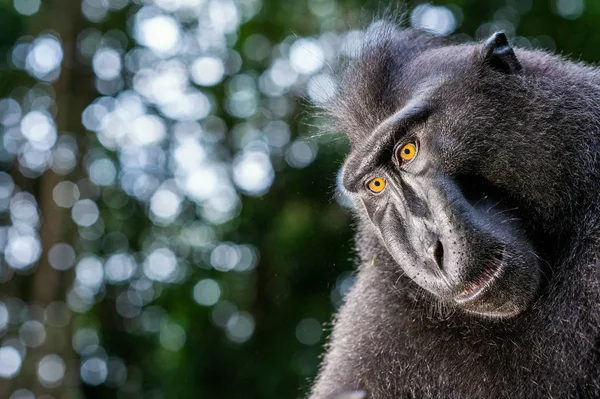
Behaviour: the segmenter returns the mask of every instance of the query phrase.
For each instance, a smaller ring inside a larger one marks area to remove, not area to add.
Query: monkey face
[[[386,112],[366,133],[350,135],[352,150],[346,161],[342,175],[342,186],[356,198],[358,211],[369,221],[383,246],[406,275],[421,287],[444,302],[469,312],[488,317],[505,318],[522,313],[537,295],[542,281],[542,266],[537,254],[553,240],[552,235],[560,235],[560,218],[565,216],[564,204],[575,190],[570,185],[572,171],[561,162],[561,150],[576,157],[576,149],[567,147],[547,119],[527,119],[537,105],[528,100],[527,80],[513,51],[502,34],[496,34],[483,45],[451,48],[447,46],[425,51],[402,65],[398,64],[397,82],[388,86],[375,84],[382,92],[370,96],[365,104],[372,107],[377,100],[386,105],[373,112]],[[368,116],[348,124],[355,132]],[[369,90],[368,86],[358,80],[354,86]],[[347,98],[344,104],[358,104],[358,99]],[[557,114],[548,106],[548,115]],[[385,70],[393,69],[389,61]]]
[[[435,156],[427,146],[427,140],[419,140],[419,129],[396,145],[391,168],[377,168],[364,175],[362,181],[347,177],[353,172],[344,172],[345,187],[356,192],[359,206],[368,217],[388,252],[409,278],[428,291],[443,300],[470,312],[492,317],[508,317],[524,311],[538,289],[540,270],[534,249],[522,231],[508,204],[505,192],[471,176],[451,176],[432,160]],[[349,158],[345,171],[360,170],[367,160],[362,158]]]

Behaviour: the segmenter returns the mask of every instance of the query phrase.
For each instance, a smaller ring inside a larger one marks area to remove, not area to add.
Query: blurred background
[[[355,57],[364,27],[374,13],[399,3],[319,0],[0,0],[0,398],[292,398],[305,396],[315,375],[332,316],[353,282],[352,219],[345,202],[336,192],[336,176],[348,145],[343,136],[330,131],[309,105],[323,102],[335,91],[337,77],[331,70],[340,57]],[[600,60],[600,2],[579,0],[459,0],[405,3],[409,22],[444,35],[459,35],[462,40],[478,40],[502,29],[520,46],[543,48],[586,61]]]

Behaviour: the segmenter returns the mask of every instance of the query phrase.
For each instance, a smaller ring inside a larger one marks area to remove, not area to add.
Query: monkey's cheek
[[[500,318],[504,319],[513,317],[522,313],[528,309],[537,294],[540,282],[540,272],[538,263],[536,259],[530,259],[526,262],[509,264],[503,265],[505,269],[502,275],[495,281],[479,296],[472,301],[467,302],[460,305],[467,312],[492,318]]]

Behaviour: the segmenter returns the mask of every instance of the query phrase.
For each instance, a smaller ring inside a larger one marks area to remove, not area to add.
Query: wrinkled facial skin
[[[356,193],[358,202],[376,228],[386,249],[409,277],[420,286],[444,301],[472,313],[495,318],[515,316],[526,308],[537,290],[540,278],[539,265],[532,246],[520,230],[509,209],[502,205],[504,198],[499,190],[484,186],[473,179],[459,180],[448,175],[438,163],[435,150],[428,147],[433,134],[425,129],[418,129],[403,140],[418,143],[418,155],[408,163],[402,164],[391,158],[388,167],[369,168],[373,160],[362,156],[350,156],[346,164],[343,181],[346,189]],[[376,177],[383,178],[387,186],[379,193],[374,193],[367,188],[367,182]],[[353,179],[356,175],[347,171],[370,169],[361,179]]]

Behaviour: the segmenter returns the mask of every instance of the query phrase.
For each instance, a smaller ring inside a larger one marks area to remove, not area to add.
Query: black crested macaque
[[[356,282],[336,318],[328,349],[310,398],[543,398],[600,397],[600,69],[535,50],[512,49],[503,33],[496,33],[483,43],[453,44],[449,39],[414,29],[400,29],[394,22],[378,21],[368,29],[360,57],[347,67],[336,96],[326,108],[337,130],[347,133],[351,146],[339,183],[354,200],[358,227],[356,242],[360,260]]]

